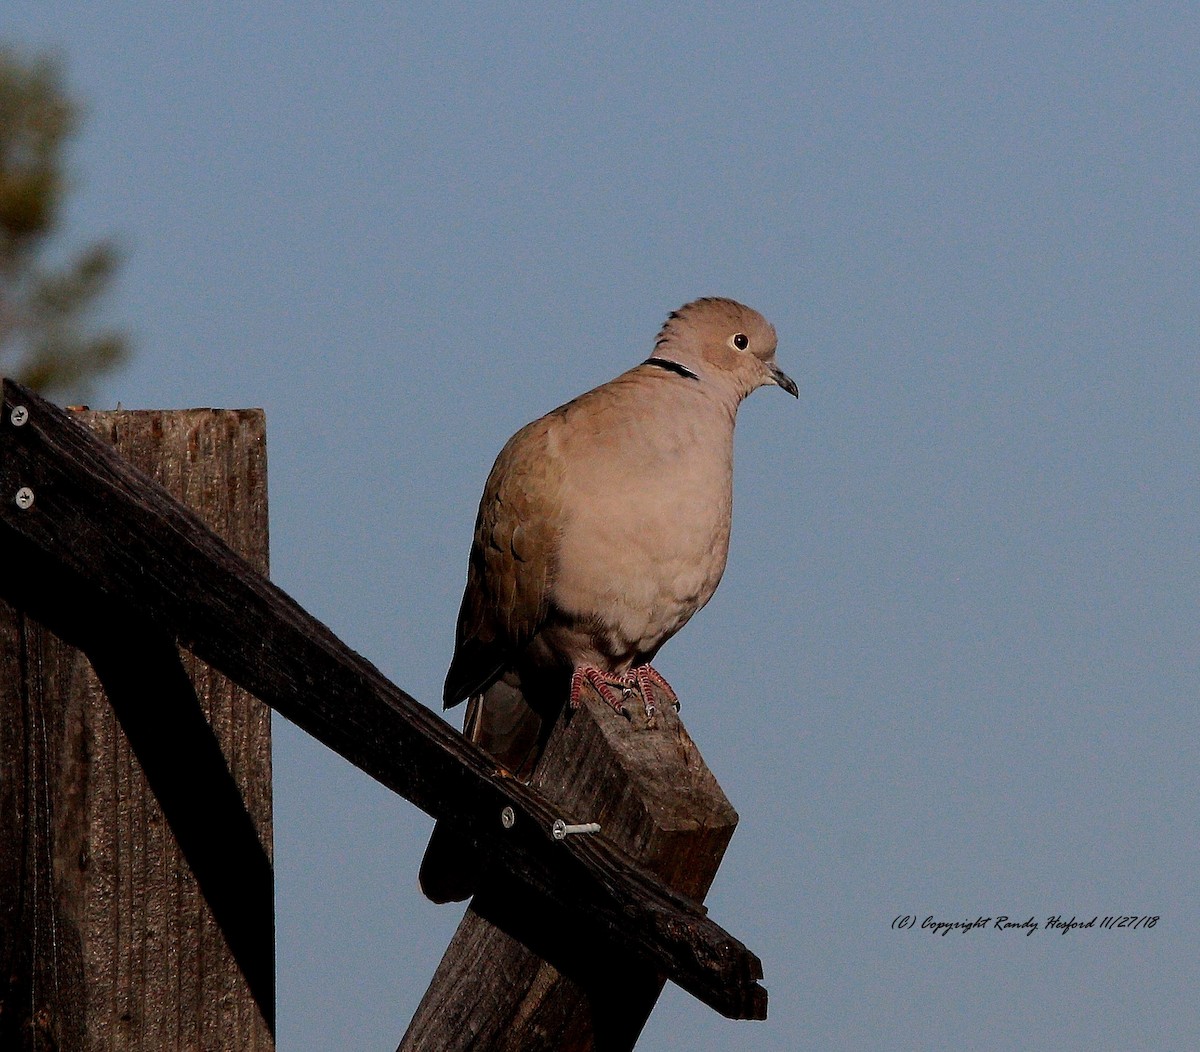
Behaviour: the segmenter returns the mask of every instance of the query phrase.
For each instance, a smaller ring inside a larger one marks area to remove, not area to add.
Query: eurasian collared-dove
[[[731,524],[733,437],[736,409],[758,387],[772,383],[797,396],[796,383],[775,365],[776,331],[758,312],[729,299],[704,297],[670,314],[647,361],[522,428],[508,441],[495,462],[481,499],[451,665],[444,685],[445,708],[469,700],[464,732],[518,777],[528,777],[555,715],[566,699],[576,705],[583,683],[588,682],[617,710],[636,691],[650,716],[659,692],[671,690],[650,664],[659,650],[713,595],[726,564]],[[470,895],[470,875],[460,871],[466,857],[450,831],[438,825],[421,867],[421,888],[436,902]]]

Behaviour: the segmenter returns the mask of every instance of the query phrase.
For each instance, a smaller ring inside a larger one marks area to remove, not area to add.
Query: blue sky
[[[63,246],[114,234],[128,255],[106,316],[132,331],[137,356],[92,395],[94,407],[265,406],[268,418],[273,579],[410,693],[435,705],[450,652],[476,501],[495,452],[519,425],[644,358],[666,313],[697,295],[731,295],[763,311],[780,332],[779,362],[801,385],[800,405],[768,390],[739,413],[733,552],[718,596],[659,656],[696,742],[742,819],[708,902],[714,917],[763,957],[771,1003],[766,1023],[731,1023],[669,986],[638,1048],[716,1050],[1186,1047],[1197,1032],[1197,675],[1200,106],[1199,25],[1186,5],[1080,4],[433,5],[158,5],[8,1],[0,39],[60,52],[89,117],[72,155],[75,186]],[[431,821],[279,719],[275,741],[280,1049],[389,1049],[397,1044],[460,914],[422,901],[414,877]],[[901,913],[939,919],[1161,914],[1151,931],[935,935],[890,928]]]

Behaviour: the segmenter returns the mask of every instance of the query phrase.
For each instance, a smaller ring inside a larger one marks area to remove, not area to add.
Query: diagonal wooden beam
[[[586,820],[586,816],[564,815],[541,795],[504,774],[487,755],[386,678],[221,541],[190,511],[59,409],[9,379],[4,381],[0,420],[0,553],[34,552],[53,563],[63,584],[60,596],[9,594],[30,588],[27,575],[0,576],[0,588],[13,603],[38,608],[53,630],[56,606],[70,609],[70,581],[131,606],[189,650],[388,787],[431,815],[458,825],[503,880],[515,881],[555,909],[588,918],[592,930],[636,956],[724,1015],[733,1018],[765,1018],[766,997],[759,958],[707,917],[702,906],[677,893],[603,837],[552,838],[554,819]],[[505,808],[512,808],[512,822],[500,822]]]

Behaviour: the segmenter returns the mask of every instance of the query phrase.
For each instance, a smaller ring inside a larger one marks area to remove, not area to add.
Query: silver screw
[[[554,839],[561,841],[568,835],[579,834],[587,834],[600,832],[601,828],[600,823],[567,824],[561,819],[556,819],[552,825],[551,832]]]
[[[15,502],[18,508],[22,510],[26,510],[31,507],[34,501],[34,492],[28,487],[21,487],[17,492],[15,496]]]
[[[18,427],[22,426],[29,420],[29,413],[27,408],[23,405],[16,405],[13,409],[10,415],[10,419],[13,426]]]
[[[510,806],[505,806],[501,812],[501,824],[506,829],[511,829],[515,823],[515,810]]]

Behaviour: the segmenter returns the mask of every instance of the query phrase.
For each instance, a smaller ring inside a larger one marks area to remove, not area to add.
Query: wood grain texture
[[[190,655],[181,656],[172,638],[112,597],[81,587],[35,549],[0,542],[7,558],[0,573],[9,598],[33,595],[33,601],[0,606],[0,740],[6,778],[0,783],[0,824],[20,833],[21,855],[0,849],[4,913],[18,915],[0,960],[22,964],[22,943],[32,951],[29,963],[4,974],[29,977],[11,984],[0,1017],[0,1046],[17,1048],[110,1049],[273,1049],[270,713],[266,706]],[[267,570],[267,512],[264,420],[260,411],[79,413],[77,420],[195,511],[259,570]],[[33,618],[64,604],[68,609],[48,618],[76,642],[86,642],[92,662]],[[8,796],[22,784],[26,800],[14,807]],[[235,884],[242,906],[230,908]]]
[[[44,571],[60,576],[59,593],[90,590],[132,607],[201,658],[356,765],[433,816],[454,822],[495,868],[556,908],[583,917],[719,1012],[738,1019],[766,1011],[760,961],[690,899],[675,892],[609,840],[576,838],[562,846],[549,836],[557,811],[541,794],[513,780],[441,718],[400,690],[207,529],[203,522],[59,410],[7,380],[0,418],[0,550],[44,560]],[[0,590],[70,634],[71,603],[49,602],[27,575],[0,576]],[[35,492],[35,504],[22,512],[6,496],[26,484]],[[6,425],[11,408],[19,402],[28,406],[30,421],[19,430]],[[498,815],[510,805],[519,819],[511,831],[502,829]]]
[[[549,910],[514,887],[495,885],[482,889],[470,905],[400,1045],[399,1052],[592,1052],[625,1052],[632,1049],[663,987],[663,976],[632,957],[593,927]],[[652,729],[643,718],[622,719],[590,689],[583,708],[558,720],[531,783],[559,806],[567,822],[599,822],[602,836],[622,847],[675,889],[700,902],[707,893],[738,819],[675,712],[660,712]]]

